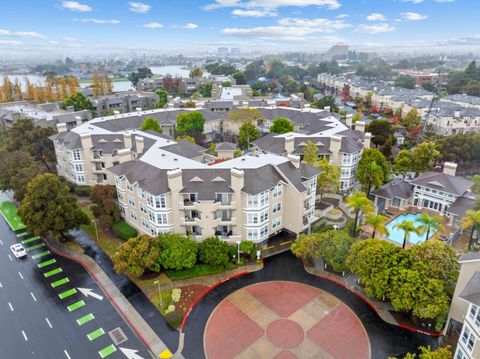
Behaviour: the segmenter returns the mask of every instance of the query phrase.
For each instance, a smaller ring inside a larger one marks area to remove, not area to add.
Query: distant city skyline
[[[362,0],[219,0],[135,1],[111,0],[49,1],[20,0],[13,2],[4,2],[0,14],[0,50],[3,54],[24,57],[52,55],[104,55],[108,53],[133,51],[153,53],[183,53],[216,52],[217,47],[240,48],[242,52],[323,51],[337,43],[346,43],[354,49],[370,51],[427,51],[446,52],[456,49],[464,52],[477,50],[480,43],[480,33],[476,26],[477,16],[480,10],[480,3],[464,0]]]

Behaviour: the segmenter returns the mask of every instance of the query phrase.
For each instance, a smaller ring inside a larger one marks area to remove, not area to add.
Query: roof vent
[[[173,161],[178,161],[178,159],[176,158],[174,158]]]
[[[167,156],[163,153],[160,155],[163,157]]]

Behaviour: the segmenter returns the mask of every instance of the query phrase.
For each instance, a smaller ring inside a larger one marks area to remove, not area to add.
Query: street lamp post
[[[99,241],[99,237],[98,230],[96,222],[96,220],[94,219],[90,222],[94,223],[96,235],[97,242]]]
[[[237,264],[240,264],[240,243],[242,242],[238,241],[236,242],[237,246]]]
[[[157,284],[159,297],[160,309],[164,308],[163,307],[163,301],[161,293],[160,281],[158,280],[157,280],[153,283],[156,284]]]

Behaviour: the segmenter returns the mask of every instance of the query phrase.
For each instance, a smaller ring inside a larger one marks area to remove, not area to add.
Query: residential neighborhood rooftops
[[[450,193],[457,195],[462,195],[470,189],[472,185],[471,181],[461,177],[455,176],[450,175],[445,173],[431,172],[425,172],[418,176],[418,177],[411,181],[412,184],[420,186],[433,188]]]

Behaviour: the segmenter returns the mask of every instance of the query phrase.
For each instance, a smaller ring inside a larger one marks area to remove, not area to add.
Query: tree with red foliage
[[[410,139],[417,139],[422,130],[422,126],[417,126],[413,128],[408,132],[407,137]]]
[[[343,101],[346,102],[350,101],[350,85],[346,84],[344,84],[342,91]]]
[[[373,113],[378,113],[379,111],[379,109],[377,105],[373,104],[370,108],[370,112]]]
[[[400,120],[400,117],[398,115],[394,115],[391,120],[392,125],[393,124],[397,124]]]
[[[385,109],[384,107],[382,111],[383,113],[383,114],[387,115],[391,115],[393,113],[392,109],[391,109],[387,107],[385,107]]]

